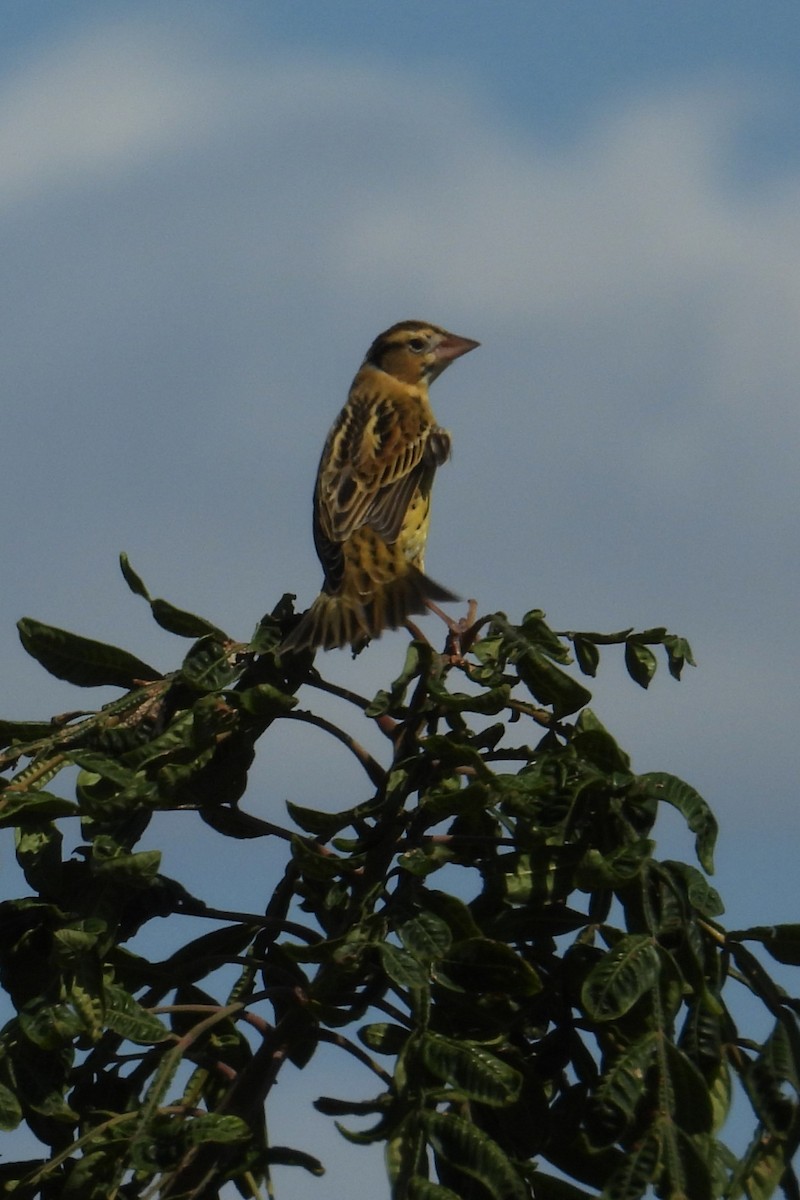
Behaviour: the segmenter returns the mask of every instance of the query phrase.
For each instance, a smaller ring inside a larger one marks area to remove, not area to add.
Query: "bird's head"
[[[367,353],[365,362],[404,382],[414,384],[432,382],[455,359],[475,348],[480,344],[476,341],[457,336],[440,327],[419,320],[406,320],[395,325],[377,337]]]

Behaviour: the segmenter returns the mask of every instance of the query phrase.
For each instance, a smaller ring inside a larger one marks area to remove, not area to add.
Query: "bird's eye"
[[[416,353],[421,353],[426,347],[426,342],[424,338],[420,337],[410,338],[407,344],[412,351]]]

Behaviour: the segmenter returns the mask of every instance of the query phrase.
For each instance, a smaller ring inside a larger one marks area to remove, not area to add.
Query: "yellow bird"
[[[456,600],[456,596],[424,575],[424,552],[429,524],[431,487],[436,469],[450,456],[450,435],[435,423],[427,389],[452,361],[480,345],[419,319],[397,323],[375,339],[355,377],[346,402],[328,435],[319,464],[314,497],[313,539],[324,571],[323,590],[280,647],[283,653],[309,648],[362,647],[386,628],[399,628],[412,614],[423,613],[430,602]]]

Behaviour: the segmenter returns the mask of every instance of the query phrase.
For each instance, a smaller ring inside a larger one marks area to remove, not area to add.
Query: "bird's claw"
[[[451,665],[457,665],[461,663],[473,643],[479,627],[476,621],[477,613],[477,600],[469,599],[466,615],[457,621],[447,620],[449,631],[445,645],[445,657]]]

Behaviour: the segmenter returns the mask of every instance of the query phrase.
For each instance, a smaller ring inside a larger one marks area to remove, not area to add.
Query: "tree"
[[[660,628],[611,634],[554,632],[538,610],[514,624],[500,613],[467,622],[441,655],[424,641],[411,641],[400,677],[371,699],[327,682],[309,654],[282,662],[274,650],[293,623],[291,597],[284,597],[247,643],[235,642],[211,623],[151,596],[123,555],[123,575],[162,627],[192,642],[178,670],[164,676],[129,653],[28,619],[19,622],[23,645],[51,673],[83,688],[112,684],[124,694],[95,712],[68,713],[43,723],[2,721],[0,825],[16,830],[16,852],[31,894],[0,904],[0,979],[17,1012],[0,1033],[0,1124],[8,1131],[24,1120],[43,1145],[40,1159],[0,1164],[0,1185],[15,1198],[213,1198],[231,1180],[243,1196],[260,1196],[276,1162],[323,1172],[307,1148],[270,1145],[265,1118],[273,1087],[286,1061],[313,1072],[315,1050],[324,1041],[362,1065],[364,1101],[321,1096],[316,1102],[351,1143],[384,1142],[392,1195],[400,1200],[582,1200],[634,1200],[651,1189],[669,1200],[800,1194],[791,1161],[800,1139],[800,1006],[777,985],[747,943],[757,943],[780,963],[800,964],[800,924],[725,931],[720,898],[709,883],[717,822],[694,788],[668,773],[634,774],[628,757],[588,706],[591,695],[567,665],[594,676],[603,646],[620,647],[633,682],[647,688],[660,646],[676,680],[692,654],[686,641]],[[217,911],[159,872],[160,854],[135,848],[149,824],[170,809],[195,814],[224,838],[279,838],[286,847],[285,870],[259,913]],[[277,734],[287,719],[313,724],[346,745],[364,769],[364,791],[334,813],[289,805],[285,825],[267,823],[240,806],[258,742]],[[212,917],[220,923],[159,963],[126,949],[126,942],[157,917]],[[365,751],[354,734],[297,705],[300,685],[349,701],[355,722],[375,722],[387,739],[383,762]],[[651,832],[663,804],[676,808],[695,836],[698,866],[656,859]],[[736,1159],[721,1138],[736,1080],[752,1106],[754,1129],[748,1152]],[[729,994],[739,987],[751,993],[770,1014],[771,1033],[759,1043],[739,1031],[730,1010]],[[62,827],[80,821],[81,852],[62,861]],[[80,769],[72,799],[49,789],[68,766]],[[219,965],[228,963],[226,993],[218,994]]]

